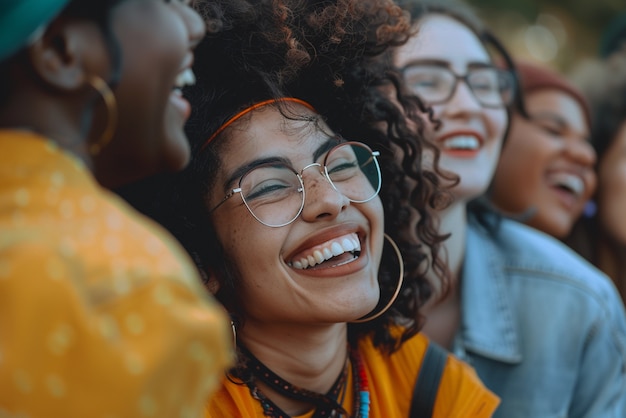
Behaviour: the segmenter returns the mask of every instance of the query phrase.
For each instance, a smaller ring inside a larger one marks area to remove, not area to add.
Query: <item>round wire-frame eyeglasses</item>
[[[290,166],[280,163],[270,163],[262,164],[248,171],[240,178],[238,187],[234,188],[216,205],[210,210],[211,214],[235,194],[239,194],[251,215],[259,222],[270,227],[282,227],[295,221],[303,210],[305,201],[305,191],[303,172],[312,167],[320,167],[319,171],[337,192],[341,193],[353,203],[364,203],[370,201],[379,193],[382,181],[378,160],[379,152],[373,151],[366,145],[359,142],[351,141],[341,143],[329,150],[322,163],[311,163],[298,172]]]

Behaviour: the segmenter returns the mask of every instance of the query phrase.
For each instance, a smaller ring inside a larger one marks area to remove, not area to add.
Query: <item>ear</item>
[[[99,30],[95,24],[87,21],[60,17],[51,23],[43,35],[34,42],[28,49],[28,53],[32,67],[39,79],[52,88],[67,91],[83,88],[88,74],[93,74],[95,68],[89,68],[90,63],[103,45]]]
[[[212,271],[207,271],[206,273],[206,277],[205,286],[212,295],[216,295],[220,288],[220,284],[215,273]]]

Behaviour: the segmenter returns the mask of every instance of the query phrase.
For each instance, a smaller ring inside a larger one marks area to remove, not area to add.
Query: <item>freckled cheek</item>
[[[222,220],[222,224],[228,226],[221,230],[219,236],[226,253],[231,259],[237,260],[237,268],[243,275],[247,276],[260,277],[270,272],[276,265],[276,256],[279,252],[279,244],[274,244],[277,240],[273,239],[272,228],[266,227],[262,225],[253,219],[241,218],[237,217],[236,219],[232,218],[228,221]]]
[[[221,207],[212,215],[212,222],[216,229],[217,236],[224,250],[230,255],[235,255],[241,245],[245,243],[245,238],[246,222],[238,213],[238,209],[226,207],[222,208]],[[221,213],[217,211],[222,211]]]
[[[221,228],[220,239],[224,248],[228,255],[239,260],[242,259],[241,255],[246,253],[251,243],[251,235],[247,232],[246,223],[239,220],[231,220],[226,222],[222,221],[222,225],[225,225],[225,228]]]

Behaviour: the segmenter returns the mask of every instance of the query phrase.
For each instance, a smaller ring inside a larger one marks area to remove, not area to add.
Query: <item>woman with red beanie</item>
[[[510,131],[507,142],[503,149],[492,184],[491,197],[494,204],[505,213],[519,217],[526,224],[561,239],[569,233],[574,223],[582,213],[586,203],[595,190],[596,178],[594,173],[595,153],[588,140],[590,133],[590,110],[587,102],[580,92],[560,75],[550,69],[526,62],[518,62],[517,67],[520,77],[523,100],[523,107],[513,112]]]

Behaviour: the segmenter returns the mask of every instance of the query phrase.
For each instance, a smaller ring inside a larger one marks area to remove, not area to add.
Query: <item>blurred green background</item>
[[[515,56],[545,63],[556,69],[567,72],[587,58],[594,58],[598,56],[599,46],[603,33],[615,17],[626,12],[626,0],[465,0],[477,10],[479,14]]]

